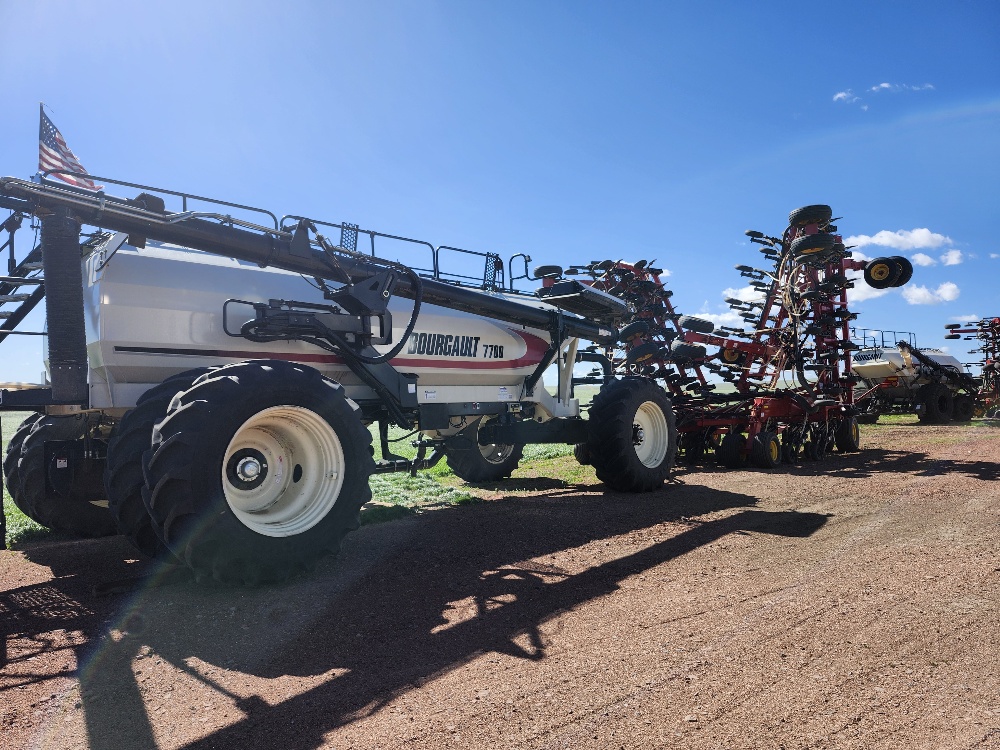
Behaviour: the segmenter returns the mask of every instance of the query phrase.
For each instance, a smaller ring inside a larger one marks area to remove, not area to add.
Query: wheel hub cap
[[[289,405],[265,408],[248,419],[236,432],[230,442],[222,469],[223,488],[227,504],[239,520],[253,531],[266,536],[281,537],[303,533],[317,524],[332,510],[337,501],[344,483],[345,451],[335,430],[318,414],[303,407]]]

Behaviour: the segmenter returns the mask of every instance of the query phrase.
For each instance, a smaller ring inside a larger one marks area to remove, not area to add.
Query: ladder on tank
[[[42,265],[41,246],[37,246],[20,262],[16,261],[14,240],[16,232],[20,228],[24,218],[23,214],[14,211],[0,226],[0,239],[5,239],[0,246],[0,253],[8,250],[7,275],[0,277],[0,343],[9,335],[15,332],[22,335],[45,335],[38,332],[24,332],[14,330],[45,296],[44,280],[40,276]]]

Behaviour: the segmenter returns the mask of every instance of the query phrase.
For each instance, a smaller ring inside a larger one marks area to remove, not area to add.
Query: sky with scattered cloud
[[[72,3],[37,0],[1,5],[0,67],[6,74],[4,117],[0,119],[0,175],[29,176],[36,171],[39,101],[82,162],[95,174],[333,222],[355,222],[367,229],[510,257],[523,252],[536,265],[572,266],[606,258],[653,259],[669,269],[673,301],[681,312],[730,315],[722,293],[745,285],[734,266],[766,264],[743,230],[781,236],[791,209],[828,203],[856,257],[906,256],[915,266],[910,290],[872,290],[861,282],[850,294],[864,327],[913,330],[925,345],[940,345],[948,317],[972,311],[1000,315],[1000,249],[994,225],[1000,185],[1000,2],[915,0],[905,5],[848,0],[841,6],[765,3],[647,3],[608,4],[589,0],[551,0],[543,3],[377,0],[361,3],[292,3],[281,9],[281,34],[275,34],[275,5],[261,0]],[[0,380],[38,381],[42,359],[40,337],[9,337]],[[780,36],[780,53],[748,45]],[[411,249],[393,255],[412,265],[422,265]],[[79,40],[100,40],[83,58]],[[817,55],[818,38],[837,51]],[[163,91],[185,90],[166,105]],[[116,188],[112,193],[133,198],[136,191]],[[482,268],[458,269],[481,278]]]
[[[863,111],[867,112],[870,108],[870,103],[876,95],[885,94],[911,94],[923,92],[932,92],[936,89],[932,83],[916,84],[882,82],[864,89],[862,94],[857,94],[850,88],[838,91],[832,97],[833,102],[848,105],[856,105]]]

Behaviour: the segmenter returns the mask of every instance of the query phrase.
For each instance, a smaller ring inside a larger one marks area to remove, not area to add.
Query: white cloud
[[[960,290],[958,286],[951,282],[945,282],[938,287],[936,294],[944,301],[953,301],[958,298],[960,294]]]
[[[765,296],[763,292],[753,287],[747,286],[740,288],[727,288],[722,291],[723,298],[733,298],[745,301],[757,301],[764,300]]]
[[[932,84],[926,83],[921,85],[899,84],[884,82],[873,86],[868,90],[872,93],[889,92],[911,91],[915,92],[929,90],[934,90],[935,88]]]
[[[917,228],[912,230],[898,230],[894,232],[887,230],[882,230],[872,236],[864,235],[851,236],[845,239],[845,244],[859,247],[874,245],[902,250],[910,250],[922,248],[936,248],[953,242],[946,236],[932,232],[926,228]]]
[[[1000,254],[994,253],[990,253],[990,256],[988,256],[992,259],[996,259],[1000,258]]]
[[[742,328],[747,325],[746,321],[737,313],[732,311],[720,313],[710,313],[702,311],[698,313],[698,317],[712,321],[717,326],[726,326],[738,328]]]
[[[951,266],[960,264],[963,260],[963,255],[961,251],[956,249],[953,249],[946,252],[940,256],[941,262],[946,266]]]
[[[965,315],[953,316],[949,318],[950,321],[962,323],[976,321],[980,320],[981,316],[972,314]]]
[[[952,282],[945,282],[933,290],[925,286],[908,285],[902,289],[902,295],[909,304],[918,305],[937,304],[943,302],[953,301],[960,296],[960,288]]]
[[[919,85],[888,83],[890,82],[883,82],[867,89],[864,93],[873,95],[885,92],[893,93],[904,92],[916,92],[930,90],[934,90],[935,87],[929,83]],[[834,102],[838,102],[846,104],[854,104],[862,101],[862,97],[854,93],[852,89],[845,89],[834,94],[832,98]],[[869,107],[867,103],[859,104],[860,109],[864,111],[868,111]]]
[[[911,257],[914,263],[919,266],[931,266],[936,265],[937,262],[929,256],[923,253],[916,253]]]

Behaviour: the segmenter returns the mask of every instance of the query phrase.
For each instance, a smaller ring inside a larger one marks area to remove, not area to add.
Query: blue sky
[[[828,202],[864,255],[906,255],[919,261],[909,287],[857,301],[858,325],[916,331],[921,346],[945,345],[966,361],[966,342],[944,342],[943,325],[964,316],[1000,315],[1000,236],[993,227],[1000,184],[1000,4],[993,2],[828,3],[648,2],[288,2],[118,2],[84,3],[0,0],[0,69],[4,74],[4,116],[0,121],[0,173],[26,178],[36,170],[39,100],[91,173],[266,207],[276,213],[308,215],[461,247],[531,255],[534,262],[567,265],[603,258],[654,259],[670,271],[674,300],[683,312],[722,316],[725,290],[742,286],[733,265],[759,261],[743,230],[781,233],[791,208]],[[9,338],[2,380],[37,380],[40,366],[38,341]]]

